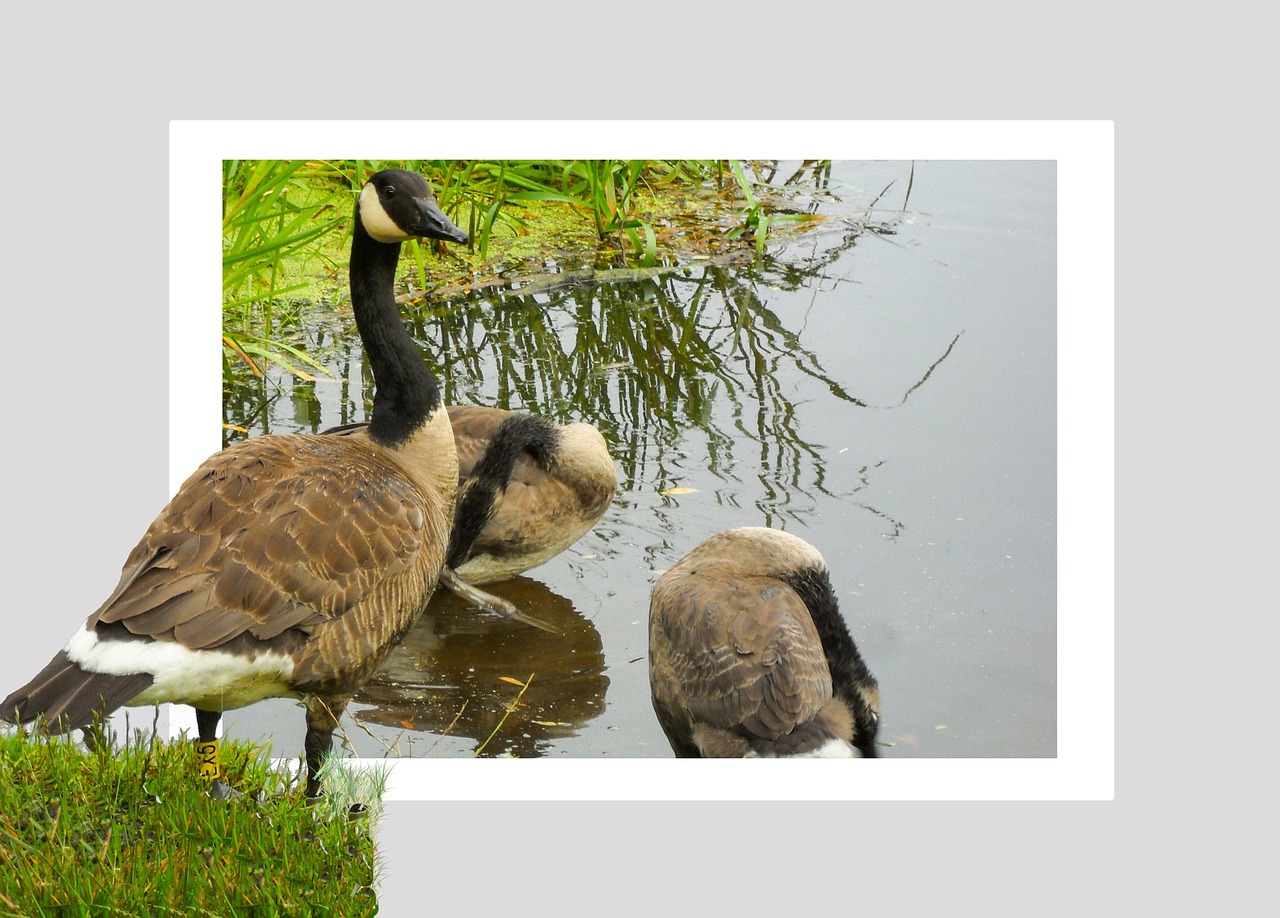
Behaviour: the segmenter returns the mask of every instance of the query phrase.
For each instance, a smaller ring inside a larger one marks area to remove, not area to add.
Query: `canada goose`
[[[361,433],[342,439],[317,435],[266,435],[239,443],[210,457],[181,487],[127,558],[117,588],[43,670],[0,703],[0,716],[19,724],[42,718],[45,729],[63,732],[86,726],[120,706],[178,702],[196,707],[202,773],[217,779],[216,728],[221,712],[273,696],[301,697],[306,711],[307,797],[321,794],[317,770],[351,694],[367,679],[427,605],[444,561],[457,487],[457,456],[438,386],[398,314],[393,287],[401,243],[414,236],[466,243],[469,236],[444,217],[425,178],[403,170],[385,170],[369,178],[356,200],[349,274],[353,311],[376,386],[371,422]]]
[[[553,558],[583,536],[605,513],[617,488],[616,470],[605,440],[594,426],[581,422],[558,426],[535,414],[481,406],[447,406],[459,462],[458,498],[449,550],[440,583],[477,606],[545,628],[542,624],[518,612],[512,603],[477,589],[475,585],[510,579]],[[350,425],[325,432],[347,435],[363,425]]]
[[[765,528],[750,527],[724,531],[706,540],[660,577],[652,592],[649,625],[649,662],[652,705],[677,757],[853,757],[855,747],[866,757],[874,757],[879,713],[879,687],[861,657],[839,611],[824,558],[813,546],[793,535]]]

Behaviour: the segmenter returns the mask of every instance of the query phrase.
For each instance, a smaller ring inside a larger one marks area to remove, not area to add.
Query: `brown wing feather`
[[[695,572],[679,572],[655,587],[654,607],[660,611],[654,626],[664,630],[666,664],[690,714],[695,720],[723,730],[743,730],[755,737],[774,740],[815,716],[831,697],[831,680],[816,631],[802,601],[788,586],[770,578],[750,576],[719,580],[707,569]]]
[[[450,405],[447,410],[454,437],[458,459],[460,483],[470,477],[476,464],[480,461],[491,439],[510,412],[500,409],[483,406],[458,406]]]
[[[432,503],[409,478],[375,456],[363,438],[261,437],[211,457],[190,477],[130,554],[117,589],[89,622],[120,623],[133,634],[180,642],[191,648],[216,647],[245,634],[266,641],[294,627],[311,633],[382,591],[407,593],[414,576],[421,582],[440,561],[430,559],[443,524],[424,525]]]
[[[458,570],[472,584],[506,579],[548,560],[581,538],[608,508],[617,485],[612,459],[600,434],[584,425],[570,425],[560,430],[571,435],[566,452],[557,455],[549,471],[527,454],[518,457],[504,493],[500,495],[494,513],[470,548],[470,560]],[[465,487],[501,425],[513,413],[503,409],[471,405],[453,405],[446,407],[457,454],[459,487]],[[328,436],[349,437],[362,435],[363,425],[352,425],[324,432]]]
[[[587,533],[609,506],[616,488],[616,479],[612,461],[599,434],[594,435],[600,441],[597,453],[588,452],[582,442],[579,453],[571,452],[575,444],[563,444],[568,448],[557,453],[549,468],[545,468],[527,454],[521,455],[514,464],[510,478],[492,516],[473,544],[472,557],[488,555],[495,559],[523,559],[526,568],[543,562],[563,551]],[[478,437],[485,428],[478,421],[462,424],[454,420],[455,440],[461,446],[464,438]],[[486,578],[476,570],[469,575],[481,582]]]
[[[514,555],[538,553],[546,548],[545,543],[561,534],[577,520],[575,495],[564,485],[551,477],[528,456],[520,456],[514,465],[511,477],[492,516],[473,545],[472,554]],[[573,533],[573,537],[566,540],[565,548],[574,541],[579,533]]]

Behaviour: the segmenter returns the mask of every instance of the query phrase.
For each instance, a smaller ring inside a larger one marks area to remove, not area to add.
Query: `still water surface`
[[[789,193],[795,209],[830,216],[814,228],[774,239],[756,263],[721,268],[691,263],[640,282],[471,295],[435,312],[410,314],[411,329],[445,384],[448,401],[535,411],[558,421],[587,420],[605,433],[619,470],[619,489],[605,518],[572,549],[515,581],[487,587],[563,630],[560,636],[480,615],[444,590],[347,713],[344,738],[360,756],[671,757],[648,700],[646,607],[656,577],[706,537],[724,528],[763,524],[798,534],[824,553],[850,630],[882,688],[881,754],[886,757],[1053,757],[1056,753],[1056,173],[1053,161],[836,162]],[[250,432],[309,432],[366,418],[372,386],[347,312],[318,310],[304,342],[334,376],[298,386],[287,373],[226,392],[224,420]],[[292,701],[274,700],[225,716],[226,734],[284,751],[302,748],[302,723]],[[778,177],[795,174],[800,164],[779,164]]]

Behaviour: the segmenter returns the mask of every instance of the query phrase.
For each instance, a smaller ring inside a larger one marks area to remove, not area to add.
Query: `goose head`
[[[374,174],[362,189],[357,202],[357,223],[375,242],[398,244],[414,237],[437,239],[464,244],[469,242],[468,234],[453,224],[440,209],[430,184],[419,174],[405,170],[389,169]]]

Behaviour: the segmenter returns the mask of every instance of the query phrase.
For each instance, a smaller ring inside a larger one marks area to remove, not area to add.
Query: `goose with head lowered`
[[[275,696],[302,698],[306,714],[307,797],[322,793],[317,771],[348,701],[420,615],[435,588],[447,551],[458,481],[456,449],[439,387],[398,313],[393,286],[402,242],[415,237],[466,243],[469,237],[443,214],[426,179],[411,171],[383,170],[367,180],[356,199],[350,265],[352,309],[376,387],[369,426],[350,437],[266,435],[235,444],[211,457],[185,481],[127,558],[116,589],[40,673],[0,702],[0,717],[15,723],[40,722],[47,731],[87,728],[120,706],[172,702],[196,708],[201,769],[220,788],[215,732],[221,712]]]
[[[676,757],[854,757],[856,749],[865,757],[875,757],[880,705],[878,685],[862,658],[838,608],[825,560],[815,548],[794,535],[760,526],[727,530],[707,539],[661,576],[652,591],[649,624],[649,664],[652,704]]]
[[[459,463],[458,498],[446,561],[439,583],[480,608],[545,628],[544,624],[524,614],[506,600],[478,589],[477,585],[509,580],[554,558],[586,534],[608,509],[617,487],[616,469],[604,438],[597,428],[584,422],[558,425],[534,413],[481,406],[450,405],[447,409]],[[325,431],[340,436],[360,431],[364,425],[356,424]]]

